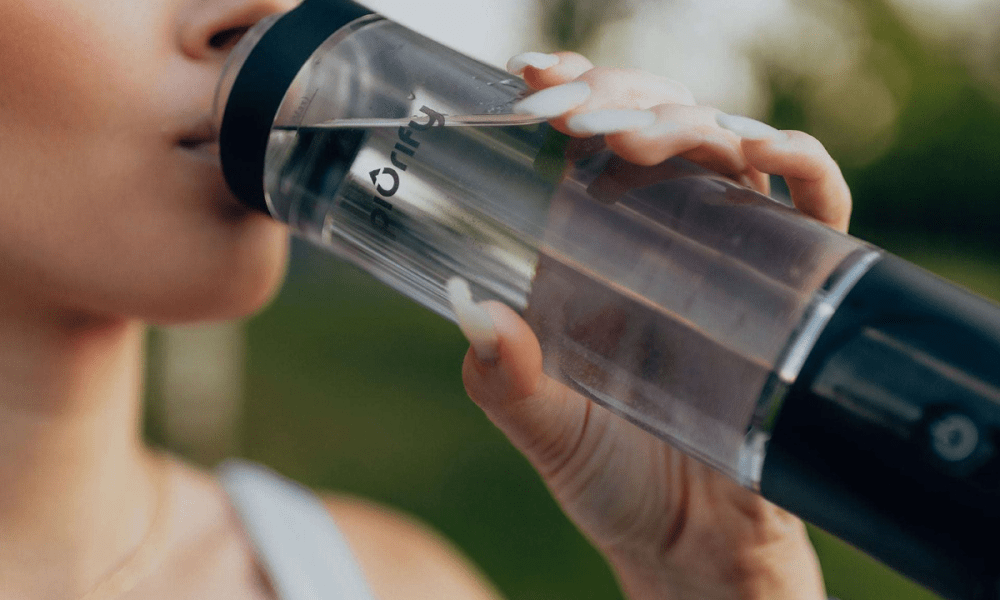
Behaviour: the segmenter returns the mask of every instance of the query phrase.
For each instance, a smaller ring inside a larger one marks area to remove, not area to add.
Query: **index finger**
[[[514,74],[521,75],[531,88],[538,90],[570,82],[577,78],[594,67],[588,59],[578,53],[566,51],[541,56],[559,61],[552,65],[540,68],[531,65],[523,58],[539,54],[532,52],[524,53],[512,57],[508,63],[508,70]],[[548,59],[540,64],[547,64]]]
[[[840,169],[821,143],[808,134],[796,131],[784,131],[785,139],[781,141],[744,139],[742,145],[748,161],[761,171],[783,176],[787,184],[794,204],[802,212],[840,231],[847,231],[852,207],[851,193]]]
[[[852,205],[851,192],[838,165],[820,142],[808,134],[797,131],[779,131],[768,125],[749,118],[718,113],[716,119],[720,126],[740,136],[743,153],[752,166],[762,172],[784,177],[795,205],[801,212],[843,232],[847,231]]]

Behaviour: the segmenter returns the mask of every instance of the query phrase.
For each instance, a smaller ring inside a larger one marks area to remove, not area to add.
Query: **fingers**
[[[562,90],[575,90],[586,89],[588,93],[579,97],[577,102],[560,107],[564,110],[560,113],[548,112],[535,115],[551,118],[551,123],[556,129],[568,134],[578,136],[587,136],[651,126],[658,116],[648,109],[667,104],[694,106],[693,96],[684,86],[670,79],[646,74],[636,70],[595,67],[584,73],[572,81],[538,92],[546,95],[567,94]],[[533,99],[529,97],[526,101],[517,107],[518,112],[532,112],[523,105]]]
[[[795,206],[804,213],[840,231],[847,231],[852,206],[851,193],[837,164],[820,142],[808,134],[796,131],[778,131],[762,123],[742,117],[735,117],[719,113],[719,124],[742,137],[742,151],[750,165],[763,172],[783,176],[787,183]]]
[[[767,141],[744,140],[743,144],[744,152],[749,162],[762,171],[783,176],[787,183],[795,206],[804,213],[840,231],[847,232],[852,206],[851,192],[839,167],[820,142],[807,134],[796,131],[787,131],[788,138],[785,142],[775,143]]]
[[[716,122],[717,110],[707,107],[676,104],[663,104],[652,108],[650,112],[655,115],[654,123],[646,127],[605,135],[605,141],[608,147],[624,159],[635,164],[648,166],[657,165],[674,156],[681,156],[712,170],[763,192],[768,191],[768,178],[748,161],[741,147],[741,138],[734,133],[718,126]]]
[[[514,56],[508,61],[507,68],[512,74],[521,75],[531,88],[542,89],[570,82],[595,67],[588,59],[579,54],[572,52],[560,52],[552,54],[544,54],[536,52],[528,52]]]
[[[696,106],[692,94],[686,87],[669,78],[654,76],[637,70],[594,67],[586,58],[574,53],[543,54],[530,52],[513,57],[507,67],[513,72],[523,72],[529,83],[540,90],[519,103],[515,111],[548,119],[556,129],[573,136],[584,137],[604,134],[609,147],[627,160],[642,165],[653,165],[673,156],[682,156],[765,193],[769,191],[769,178],[749,164],[742,153],[739,136],[719,127],[715,121],[716,109]]]
[[[554,54],[547,54],[539,52],[525,52],[511,57],[507,63],[506,68],[511,74],[522,75],[529,66],[536,70],[543,70],[548,69],[560,63],[560,57]]]
[[[577,77],[574,81],[586,81],[594,91],[585,108],[590,111],[606,108],[626,108],[645,109],[659,104],[668,103],[695,105],[693,94],[683,84],[665,77],[653,75],[637,69],[622,69],[602,67],[594,67]]]
[[[494,362],[498,355],[498,336],[491,318],[484,308],[473,302],[468,282],[459,277],[454,277],[447,282],[447,292],[460,329],[469,341],[472,348],[479,360],[485,362]]]
[[[447,282],[447,292],[460,329],[473,346],[465,361],[464,372],[475,381],[471,391],[475,390],[474,398],[490,406],[499,406],[534,393],[541,375],[541,349],[535,336],[526,323],[511,309],[497,302],[475,303],[472,299],[468,283],[460,277],[455,277]]]
[[[483,335],[468,336],[474,347],[467,353],[463,365],[463,380],[469,395],[532,463],[544,473],[565,462],[565,457],[573,453],[590,408],[587,400],[542,374],[542,352],[536,337],[527,324],[511,309],[497,302],[487,302],[477,305],[465,301],[464,292],[460,290],[459,302],[452,304],[459,321],[479,319],[478,314],[485,314],[492,325],[492,350],[486,353],[492,359],[483,359]],[[449,296],[452,289],[462,287],[449,282]]]
[[[509,70],[516,73],[522,72],[529,85],[541,91],[518,104],[515,111],[553,120],[553,126],[563,132],[579,136],[605,133],[608,128],[619,130],[650,125],[656,116],[640,111],[666,103],[694,105],[694,97],[687,88],[676,81],[631,69],[617,69],[594,67],[590,61],[576,53],[545,54],[530,52],[515,56],[508,63]]]
[[[741,117],[733,117],[710,108],[697,106],[689,90],[675,81],[634,70],[595,67],[585,58],[576,53],[562,52],[555,54],[524,53],[513,58],[508,66],[515,71],[522,70],[530,86],[541,90],[517,105],[514,110],[549,119],[556,129],[574,136],[604,135],[608,147],[625,159],[638,165],[654,165],[674,156],[681,156],[764,193],[769,193],[768,173],[786,178],[795,205],[802,212],[836,229],[846,232],[851,210],[851,194],[839,168],[821,143],[802,132],[780,132],[762,123]]]
[[[524,407],[515,406],[537,393],[542,377],[542,354],[537,339],[526,323],[511,309],[497,302],[487,302],[478,306],[493,323],[496,339],[495,349],[492,360],[484,360],[478,351],[467,355],[463,365],[463,377],[471,396],[492,416],[498,416],[504,413],[523,411]]]
[[[708,107],[677,104],[662,104],[645,111],[599,111],[592,113],[577,114],[568,121],[570,128],[579,130],[581,121],[588,126],[591,133],[604,133],[606,146],[622,158],[636,165],[647,167],[657,165],[674,156],[682,156],[702,166],[764,193],[769,191],[769,178],[753,166],[744,155],[739,136],[715,123],[718,110]],[[660,170],[638,169],[630,176],[653,183]],[[648,115],[648,120],[634,119],[631,123],[627,117],[631,114]]]
[[[629,104],[643,108],[669,101],[692,105],[696,104],[693,95],[683,84],[668,78],[657,76],[635,69],[619,69],[596,67],[586,58],[574,52],[561,52],[550,54],[528,52],[512,57],[507,65],[510,72],[523,76],[526,82],[534,89],[544,89],[576,81],[585,81],[595,89],[611,92],[622,89],[607,101],[595,95],[594,109],[606,106],[622,107],[622,103],[614,101],[624,97],[630,100]]]

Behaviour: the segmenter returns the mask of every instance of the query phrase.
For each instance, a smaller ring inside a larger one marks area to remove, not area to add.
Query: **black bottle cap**
[[[302,67],[319,46],[334,33],[347,24],[373,12],[349,0],[307,0],[278,20],[263,36],[251,51],[236,78],[228,98],[220,129],[220,155],[224,176],[229,186],[239,200],[248,206],[269,214],[264,192],[264,167],[265,153],[273,121],[287,90]]]

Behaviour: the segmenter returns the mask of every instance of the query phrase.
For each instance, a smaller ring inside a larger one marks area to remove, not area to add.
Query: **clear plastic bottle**
[[[259,23],[236,47],[220,83],[217,100],[223,170],[236,196],[432,310],[453,320],[445,284],[456,275],[469,281],[477,299],[497,299],[518,310],[539,337],[547,374],[737,480],[952,598],[1000,598],[1000,551],[994,550],[1000,527],[1000,318],[1000,308],[712,172],[676,158],[651,168],[631,165],[605,151],[601,139],[574,140],[511,110],[529,91],[516,77],[457,53],[347,1],[306,0],[296,11]]]
[[[444,47],[382,17],[371,15],[352,21],[322,42],[294,75],[268,127],[260,198],[266,211],[304,237],[350,261],[439,314],[454,320],[445,285],[454,275],[467,279],[477,299],[497,299],[520,311],[540,339],[546,373],[752,487],[759,473],[762,438],[754,420],[764,419],[795,374],[800,355],[845,290],[878,255],[870,246],[826,227],[769,198],[679,158],[651,168],[636,168],[604,150],[601,139],[574,140],[510,108],[529,93],[524,81]],[[219,116],[247,56],[271,23],[263,23],[235,51],[219,89]]]

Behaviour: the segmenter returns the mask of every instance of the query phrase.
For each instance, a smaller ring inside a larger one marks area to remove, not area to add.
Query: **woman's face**
[[[138,317],[159,322],[236,316],[256,309],[271,296],[283,273],[286,243],[283,227],[240,207],[228,191],[220,172],[210,120],[214,87],[227,54],[240,33],[264,15],[293,7],[295,0],[0,0],[0,305],[16,297],[40,307],[58,307],[103,314]]]

